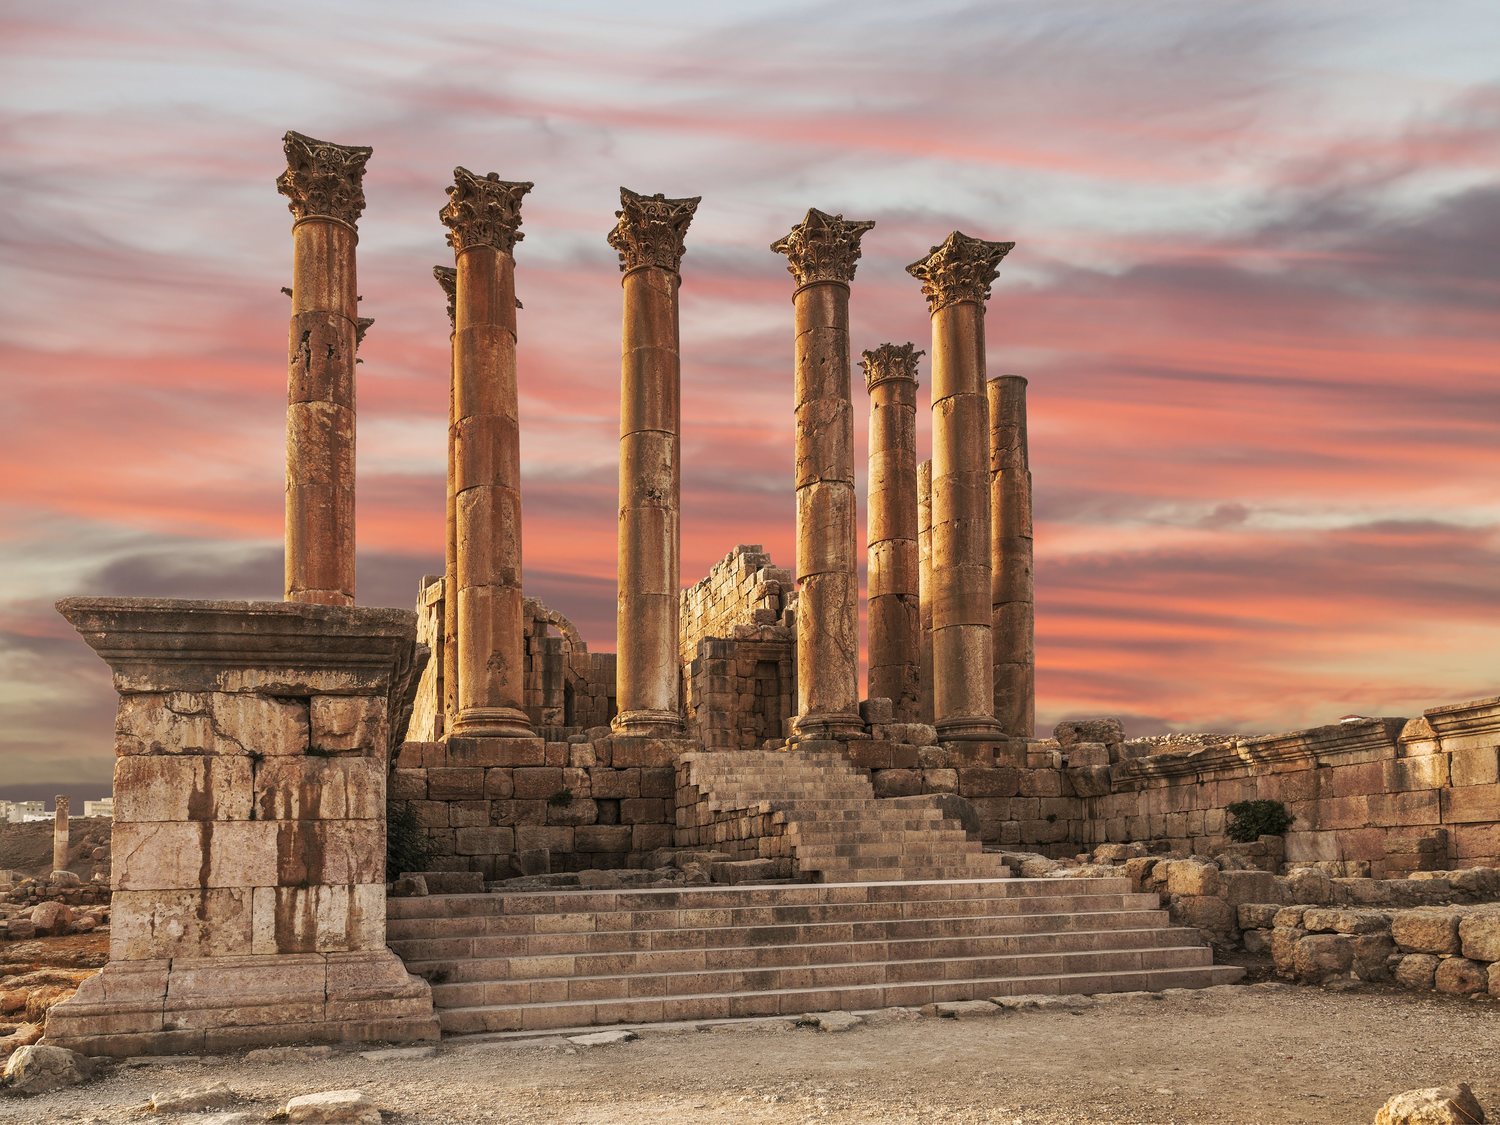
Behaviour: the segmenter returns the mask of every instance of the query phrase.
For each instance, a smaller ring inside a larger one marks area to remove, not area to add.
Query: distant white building
[[[98,817],[113,818],[113,796],[101,800],[85,800],[83,815],[87,817]]]
[[[0,821],[16,824],[40,820],[50,819],[43,801],[0,801]]]

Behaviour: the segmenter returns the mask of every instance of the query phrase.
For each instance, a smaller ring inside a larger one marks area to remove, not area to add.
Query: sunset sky
[[[274,187],[285,129],[372,147],[358,255],[363,314],[374,317],[359,367],[359,601],[410,607],[421,575],[441,570],[449,332],[431,265],[453,262],[437,217],[454,164],[537,184],[526,200],[518,263],[526,589],[576,621],[593,648],[613,649],[620,294],[615,255],[606,244],[620,188],[702,197],[682,268],[684,582],[738,543],[759,543],[793,565],[791,277],[769,246],[812,206],[874,221],[851,293],[854,349],[929,337],[919,285],[902,270],[952,230],[1015,242],[989,304],[989,371],[1029,378],[1035,495],[1039,726],[1073,715],[1121,715],[1131,735],[1174,729],[1271,731],[1500,693],[1500,5],[1491,0],[784,2],[284,3],[0,2],[0,373],[0,795],[108,786],[115,700],[106,668],[51,607],[67,594],[279,598],[290,214]]]

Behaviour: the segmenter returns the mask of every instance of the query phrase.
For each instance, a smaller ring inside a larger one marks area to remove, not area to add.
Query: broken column
[[[1027,447],[1026,378],[1006,374],[987,382],[990,421],[990,482],[992,586],[991,605],[994,654],[994,714],[1004,733],[1011,738],[1033,738],[1035,730],[1033,536],[1031,479]]]
[[[931,725],[934,719],[933,708],[932,602],[933,586],[932,563],[932,504],[931,500],[932,460],[924,460],[918,466],[917,478],[918,506],[919,603],[919,649],[920,655],[919,678],[920,687],[919,716],[920,722]]]
[[[891,699],[897,722],[918,722],[920,702],[920,655],[918,509],[916,443],[917,362],[922,353],[911,344],[886,344],[862,354],[870,405],[867,577],[869,626],[868,657],[868,696]]]
[[[932,480],[933,666],[934,724],[941,740],[988,740],[1001,736],[994,715],[988,457],[988,408],[985,385],[984,309],[1000,262],[1014,243],[978,240],[955,231],[924,259],[906,267],[921,283],[931,311],[932,345],[933,476]]]
[[[69,831],[70,797],[59,793],[55,798],[55,805],[52,871],[68,871],[69,865],[70,836]]]
[[[514,244],[520,240],[521,202],[532,183],[501,181],[495,173],[482,177],[458,166],[441,216],[456,256],[456,290],[453,347],[453,463],[449,486],[455,504],[458,716],[451,734],[485,737],[531,737],[532,731],[524,706],[524,640]]]
[[[664,737],[680,736],[683,730],[678,643],[680,583],[680,418],[679,285],[685,234],[700,198],[667,199],[664,195],[644,196],[621,187],[621,208],[608,242],[619,254],[624,297],[619,478],[617,641],[617,713],[612,726],[619,734]]]
[[[296,220],[293,226],[294,257],[288,369],[287,469],[285,523],[285,596],[288,601],[340,605],[353,605],[355,590],[355,367],[359,325],[356,268],[357,223],[365,204],[361,183],[370,147],[336,145],[289,131],[283,138],[288,167],[276,182]]]
[[[810,209],[802,222],[771,247],[786,256],[794,279],[797,542],[798,609],[797,616],[798,715],[793,720],[793,735],[800,740],[847,738],[864,732],[859,711],[857,542],[853,426],[848,329],[849,285],[855,273],[862,235],[875,224]]]
[[[454,377],[453,350],[456,330],[455,313],[457,274],[456,268],[439,265],[433,267],[434,278],[446,297],[446,310],[450,325],[450,407],[448,424],[445,523],[445,550],[443,600],[443,631],[440,672],[442,684],[439,712],[441,716],[440,734],[452,732],[458,714],[457,581],[457,535],[456,496],[453,487],[455,460],[456,387]]]

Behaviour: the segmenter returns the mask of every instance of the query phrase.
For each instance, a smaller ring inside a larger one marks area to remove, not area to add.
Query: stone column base
[[[793,717],[792,734],[788,742],[793,745],[798,745],[811,741],[845,741],[866,739],[870,735],[864,721],[859,714],[830,713],[810,713]]]
[[[535,732],[531,727],[529,717],[522,711],[509,707],[471,707],[460,710],[451,733],[460,737],[518,738],[535,738]]]
[[[48,1011],[44,1042],[94,1056],[212,1053],[267,1045],[346,1042],[407,1042],[440,1037],[428,983],[408,973],[395,954],[387,950],[372,951],[109,962],[98,975],[84,982],[75,995]]]
[[[612,730],[616,735],[674,739],[681,739],[684,734],[685,725],[681,714],[672,711],[651,709],[621,711],[611,722]]]

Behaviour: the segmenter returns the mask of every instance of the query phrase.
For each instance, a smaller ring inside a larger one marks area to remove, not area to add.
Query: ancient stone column
[[[70,832],[69,828],[70,796],[60,794],[55,797],[55,810],[52,871],[64,871],[68,869],[69,859]]]
[[[1027,447],[1026,378],[1007,374],[987,382],[990,422],[990,479],[992,592],[991,603],[994,655],[994,714],[1004,733],[1013,738],[1032,738],[1035,732],[1033,540],[1031,478]]]
[[[916,444],[917,361],[923,353],[910,344],[886,344],[862,354],[870,402],[867,575],[869,627],[868,656],[868,697],[891,699],[897,722],[918,722],[920,697],[920,658],[918,504]]]
[[[612,727],[621,734],[665,737],[680,736],[683,730],[678,645],[680,582],[680,438],[679,271],[686,232],[700,199],[641,195],[621,187],[621,210],[607,240],[619,255],[624,296],[619,477],[616,715]]]
[[[932,601],[933,587],[932,564],[932,504],[931,500],[932,460],[924,460],[918,466],[917,478],[918,508],[919,599],[920,689],[920,722],[931,725],[934,719],[933,706]]]
[[[933,444],[932,521],[934,723],[942,740],[985,740],[1001,736],[994,717],[988,457],[988,408],[985,386],[984,310],[999,263],[1014,243],[978,240],[955,231],[924,259],[906,267],[921,283],[931,311]]]
[[[448,488],[454,497],[456,534],[458,716],[452,733],[465,736],[531,737],[532,731],[524,706],[524,639],[514,246],[523,236],[519,233],[521,200],[533,184],[501,181],[496,174],[481,177],[459,166],[441,217],[456,255],[456,291],[453,348],[453,469]]]
[[[447,312],[450,323],[450,406],[447,447],[447,479],[445,521],[445,547],[442,662],[441,669],[443,691],[441,699],[442,733],[452,732],[458,713],[458,660],[457,637],[458,604],[457,589],[457,539],[456,496],[453,486],[455,462],[456,385],[454,379],[453,353],[455,331],[457,272],[455,268],[440,265],[432,267],[434,278],[445,295]]]
[[[793,735],[800,740],[848,738],[864,731],[859,712],[857,543],[852,400],[848,332],[849,285],[860,257],[860,237],[875,224],[810,209],[802,222],[771,247],[785,256],[797,286],[794,292],[797,534],[797,571],[800,594],[797,615],[798,714],[793,721]]]
[[[365,205],[361,182],[371,148],[335,145],[289,131],[283,139],[288,166],[276,182],[296,220],[293,226],[294,257],[288,369],[287,474],[285,528],[285,597],[288,601],[342,605],[353,604],[355,591],[355,365],[359,324],[355,258],[358,219]]]

